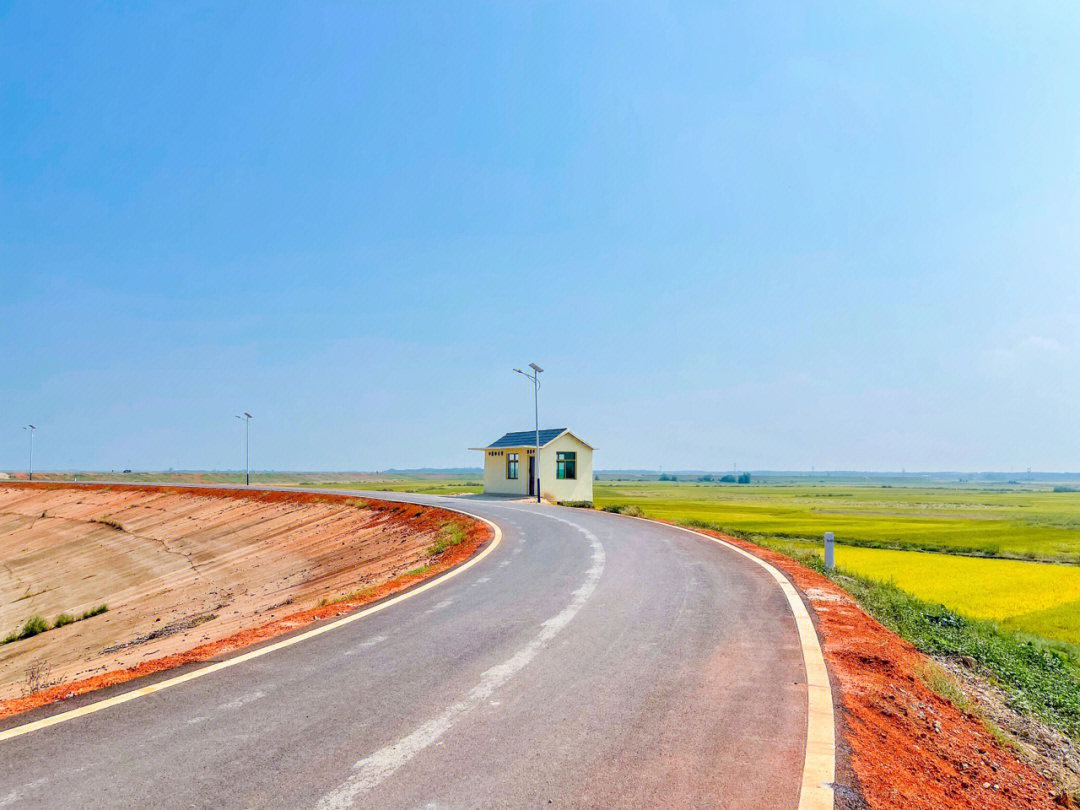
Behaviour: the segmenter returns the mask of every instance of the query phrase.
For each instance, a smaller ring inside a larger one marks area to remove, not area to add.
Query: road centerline
[[[482,704],[490,704],[492,695],[535,658],[573,619],[596,590],[605,565],[606,557],[604,549],[597,536],[585,528],[559,517],[544,515],[579,530],[589,541],[592,548],[591,564],[582,583],[572,594],[573,598],[560,612],[543,622],[540,633],[506,660],[486,670],[466,697],[448,707],[440,714],[422,724],[406,736],[358,761],[353,766],[354,773],[334,790],[324,796],[317,805],[318,810],[337,810],[351,806],[358,796],[375,788],[427,747],[435,743],[463,717]]]

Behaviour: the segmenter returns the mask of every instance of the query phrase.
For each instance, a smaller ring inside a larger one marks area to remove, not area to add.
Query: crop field
[[[836,564],[839,569],[851,571],[873,580],[889,582],[923,600],[941,605],[970,618],[993,620],[1003,627],[1032,635],[1080,646],[1080,567],[927,553],[840,546],[836,550]]]
[[[594,490],[596,505],[625,504],[638,506],[646,516],[682,522],[696,521],[737,534],[820,539],[825,531],[833,531],[840,543],[870,547],[925,550],[1024,559],[1080,563],[1080,492],[1054,492],[1052,486],[1043,484],[968,484],[932,485],[887,484],[871,482],[765,482],[746,485],[684,482],[632,481],[597,482]]]

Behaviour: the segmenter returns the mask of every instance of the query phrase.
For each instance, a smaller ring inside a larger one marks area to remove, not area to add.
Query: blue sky
[[[1080,8],[1075,3],[561,4],[328,3],[0,4],[0,469],[26,468],[25,423],[37,423],[39,468],[237,468],[241,454],[235,412],[252,411],[252,466],[276,469],[362,469],[479,464],[466,448],[531,424],[531,386],[509,370],[534,360],[546,368],[540,421],[570,427],[599,448],[598,467],[1080,470]]]

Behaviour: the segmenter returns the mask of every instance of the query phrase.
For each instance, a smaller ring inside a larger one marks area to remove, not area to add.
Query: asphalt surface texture
[[[599,512],[517,502],[380,493],[351,494],[460,508],[499,524],[503,540],[486,558],[448,581],[346,626],[160,692],[0,742],[0,808],[252,808],[685,807],[796,808],[807,724],[806,676],[796,627],[784,595],[762,568],[717,544],[664,525]],[[64,709],[56,706],[4,721],[2,729]]]

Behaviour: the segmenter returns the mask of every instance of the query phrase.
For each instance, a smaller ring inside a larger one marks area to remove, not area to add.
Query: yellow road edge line
[[[800,641],[807,679],[807,696],[808,700],[806,746],[797,810],[831,810],[834,806],[834,787],[836,763],[836,730],[831,685],[817,632],[804,601],[796,588],[782,571],[766,561],[728,542],[685,527],[641,517],[628,516],[677,529],[714,542],[743,556],[765,569],[777,583],[785,595],[794,618]]]
[[[499,544],[502,538],[502,530],[493,521],[460,509],[440,505],[436,507],[477,519],[491,527],[494,532],[493,540],[485,549],[459,566],[413,589],[375,605],[300,634],[210,665],[74,709],[54,715],[0,732],[0,742],[100,711],[195,679],[222,670],[294,645],[376,613],[433,588],[470,568],[488,556]]]

